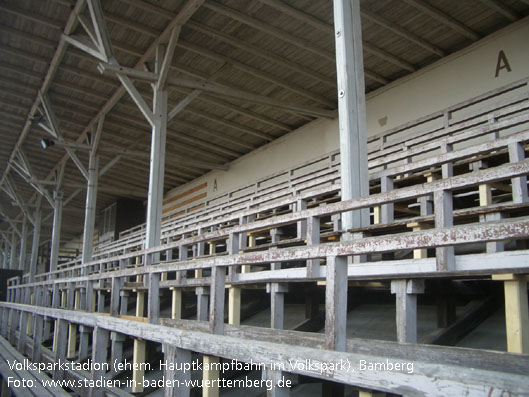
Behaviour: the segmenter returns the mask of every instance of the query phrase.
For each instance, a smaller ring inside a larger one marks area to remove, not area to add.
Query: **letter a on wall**
[[[496,66],[495,77],[498,77],[500,72],[503,68],[507,70],[507,72],[511,72],[511,68],[507,58],[503,50],[500,50],[498,54],[497,64]]]

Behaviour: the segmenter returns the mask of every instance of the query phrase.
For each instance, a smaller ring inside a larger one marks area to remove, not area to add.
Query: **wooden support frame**
[[[165,364],[174,364],[174,366],[166,366],[164,370],[164,378],[170,382],[167,387],[164,387],[164,397],[190,397],[190,387],[185,387],[184,384],[191,382],[191,371],[183,371],[173,369],[175,368],[180,368],[191,363],[191,353],[189,350],[181,349],[169,344],[164,344],[163,348]],[[173,380],[179,382],[180,387],[173,387]]]
[[[502,275],[494,275],[492,280],[497,280],[504,281],[505,308],[506,322],[507,344],[507,351],[515,353],[529,354],[529,314],[527,284],[527,275],[522,275],[504,274]]]
[[[400,343],[417,343],[417,294],[420,294],[424,292],[424,280],[404,280],[392,280],[391,285],[391,292],[396,295],[396,313],[397,335],[397,341]]]
[[[345,351],[346,337],[347,299],[347,257],[331,256],[327,258],[326,275],[326,316],[325,325],[326,345],[328,349],[340,351]]]
[[[92,362],[100,365],[93,365],[91,372],[91,377],[94,381],[105,377],[106,373],[105,369],[107,362],[107,353],[109,337],[109,331],[99,327],[95,327],[93,333]],[[103,397],[105,394],[103,389],[95,387],[96,388],[90,388],[89,393],[89,397]]]

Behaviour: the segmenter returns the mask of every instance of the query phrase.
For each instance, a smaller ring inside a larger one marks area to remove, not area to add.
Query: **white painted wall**
[[[446,57],[434,64],[368,95],[367,100],[367,122],[368,136],[377,135],[387,130],[484,93],[493,89],[529,76],[529,18],[525,18],[459,52]],[[337,149],[339,144],[337,120],[319,119],[232,162],[229,171],[213,171],[168,193],[166,199],[174,196],[207,181],[208,199],[248,184],[266,176],[286,169]],[[499,50],[504,50],[512,71],[502,70],[496,79],[495,75]],[[382,126],[379,120],[386,118],[386,124]],[[213,192],[215,179],[218,190]]]

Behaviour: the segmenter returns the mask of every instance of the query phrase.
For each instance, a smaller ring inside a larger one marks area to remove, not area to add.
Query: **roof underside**
[[[21,135],[44,83],[65,140],[86,143],[86,133],[92,131],[100,113],[106,111],[120,85],[114,73],[98,73],[98,59],[67,44],[62,59],[57,59],[56,52],[66,28],[73,34],[85,34],[83,27],[71,14],[77,2],[66,0],[0,0],[0,165],[3,188],[7,185],[6,170],[15,157],[17,146],[25,153],[36,179],[53,181],[59,164],[67,159],[64,178],[64,196],[70,203],[64,208],[62,234],[64,241],[82,232],[86,181],[60,145],[43,150],[39,141],[49,135],[40,127],[38,117],[34,117],[26,133]],[[218,85],[265,96],[274,100],[328,110],[336,110],[336,81],[332,1],[294,0],[207,0],[181,29],[169,77],[203,82],[208,79]],[[449,54],[461,49],[528,14],[529,2],[514,0],[375,0],[361,1],[366,92],[370,92],[428,65]],[[165,191],[195,179],[210,170],[208,163],[223,165],[311,121],[315,118],[279,107],[253,103],[206,92],[202,92],[168,124],[165,181]],[[122,66],[143,68],[138,63],[183,6],[184,1],[154,0],[106,0],[101,2],[116,58]],[[151,133],[149,125],[129,96],[124,93],[106,115],[101,138],[100,168],[115,160],[118,148],[149,153]],[[101,178],[97,202],[98,209],[108,206],[118,197],[147,198],[149,157],[122,156]],[[16,171],[14,166],[8,172],[15,193],[27,204],[34,203],[38,193]],[[0,193],[0,202],[4,220],[0,228],[7,229],[7,216],[14,222],[21,217],[21,210],[5,190]],[[169,86],[169,110],[194,90],[177,86]],[[149,82],[137,82],[136,86],[147,103],[152,103],[152,91]],[[80,160],[88,167],[88,151],[76,150]],[[89,16],[86,7],[81,7],[82,15]],[[46,216],[51,210],[44,199]],[[152,71],[152,59],[146,64]],[[52,184],[44,186],[52,192]]]

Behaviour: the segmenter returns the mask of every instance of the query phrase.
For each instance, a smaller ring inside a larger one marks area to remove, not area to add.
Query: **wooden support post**
[[[397,341],[400,343],[417,343],[417,297],[416,295],[424,292],[424,280],[392,280],[391,285],[391,292],[396,295],[396,313],[397,335]]]
[[[512,179],[512,197],[514,203],[524,203],[529,201],[527,185],[527,176],[520,176]],[[510,143],[509,146],[509,154],[510,162],[517,162],[525,160],[525,151],[524,147],[522,143]]]
[[[226,242],[226,248],[228,255],[234,255],[239,254],[239,234],[237,233],[230,233],[229,236],[228,240]],[[228,275],[228,279],[231,283],[233,277],[233,273],[236,272],[238,267],[230,266],[227,270]]]
[[[31,360],[36,363],[40,361],[42,343],[43,327],[43,316],[35,315],[33,323],[33,327],[32,350],[32,355]]]
[[[66,349],[67,345],[63,342],[67,339],[68,325],[67,321],[63,320],[56,320],[56,330],[54,339],[55,353],[54,360],[56,363],[61,362],[65,362],[66,356]],[[59,365],[55,367],[54,376],[54,380],[62,380],[64,377],[64,369]]]
[[[33,323],[32,340],[32,353],[31,360],[36,363],[40,361],[40,354],[41,352],[44,320],[42,316],[36,315],[35,314]],[[34,296],[35,300],[35,304],[38,306],[44,306],[45,302],[45,291],[43,287],[36,287]]]
[[[121,298],[120,309],[120,315],[127,315],[128,313],[129,292],[128,290],[127,290],[122,290],[120,293]]]
[[[134,339],[133,356],[133,363],[134,367],[133,372],[133,382],[132,393],[139,393],[143,392],[143,388],[144,366],[139,364],[144,364],[146,357],[146,341],[142,339]],[[136,307],[136,317],[144,317],[144,304],[145,292],[143,291],[137,290]],[[142,276],[137,276],[137,282],[142,282]]]
[[[393,203],[389,204],[385,204],[381,206],[380,223],[384,224],[388,224],[394,222],[394,204]],[[381,192],[388,192],[393,190],[393,181],[392,177],[386,176],[381,177]]]
[[[232,325],[238,326],[240,325],[241,303],[241,293],[242,291],[241,287],[231,286],[229,289],[229,295],[228,318],[228,323]]]
[[[453,226],[453,196],[451,191],[444,190],[434,192],[435,224],[436,228],[443,228]],[[436,253],[437,271],[452,271],[455,267],[455,257],[454,246],[449,247],[441,247],[436,249]],[[453,163],[446,163],[442,165],[442,176],[444,180],[453,176]],[[452,151],[452,144],[443,143],[441,146],[441,153],[448,153]]]
[[[2,320],[0,325],[1,333],[4,338],[7,338],[8,334],[8,329],[9,313],[11,309],[3,308],[2,313]]]
[[[453,211],[452,192],[446,191],[438,191],[434,193],[435,217],[435,224],[436,228],[444,228],[453,226]],[[452,271],[455,267],[455,255],[454,246],[442,247],[436,248],[436,253],[437,271]]]
[[[381,213],[381,206],[377,206],[373,207],[373,223],[374,225],[381,224],[382,220]]]
[[[307,221],[307,244],[308,246],[320,244],[320,219],[317,217],[309,217]],[[318,277],[320,274],[320,259],[308,259],[307,262],[307,277]]]
[[[327,258],[326,273],[326,316],[325,325],[326,345],[327,349],[341,351],[345,351],[346,345],[346,329],[347,307],[347,257],[339,257],[331,256]]]
[[[74,358],[76,354],[77,332],[77,324],[71,323],[69,325],[68,339],[68,343],[66,355],[67,358]],[[70,283],[70,287],[68,291],[68,310],[74,310],[72,309],[79,310],[80,308],[79,295],[79,291],[75,289],[74,283]],[[69,297],[72,296],[72,298]]]
[[[362,32],[360,14],[360,0],[334,0],[334,23],[338,97],[339,129],[340,137],[341,197],[342,201],[369,196],[369,191],[365,104],[365,88],[363,67]],[[369,222],[369,209],[363,209],[342,214],[342,226],[344,230],[367,226]]]
[[[97,291],[97,312],[102,313],[106,312],[105,311],[105,295],[104,284],[104,280],[99,281],[99,288]]]
[[[425,216],[433,214],[433,195],[429,194],[430,195],[422,196],[417,200],[419,204],[420,208],[420,215]],[[427,184],[428,183],[432,182],[438,179],[438,175],[434,173],[430,172],[423,175],[426,177]]]
[[[217,334],[224,334],[224,315],[225,287],[226,267],[216,266],[211,269],[210,306],[210,312],[209,316],[210,332]]]
[[[407,227],[412,229],[414,232],[424,230],[431,229],[430,225],[418,222],[412,222],[407,224]],[[413,252],[413,258],[416,259],[420,259],[427,258],[427,249],[425,248],[421,248],[419,249],[414,249]]]
[[[86,326],[82,325],[79,328],[79,353],[78,357],[79,361],[82,361],[88,358],[89,344],[89,338],[90,328]]]
[[[197,243],[196,248],[196,255],[197,257],[201,257],[205,255],[205,243],[206,242],[202,241]],[[195,272],[195,278],[201,278],[203,275],[202,269],[196,269]],[[202,235],[204,232],[203,228],[199,228],[198,233],[198,235]]]
[[[182,317],[182,290],[179,288],[171,288],[172,292],[172,296],[171,317],[173,319],[181,319]]]
[[[106,373],[105,368],[105,364],[107,364],[107,354],[109,335],[109,331],[96,326],[93,331],[92,362],[99,365],[92,365],[91,376],[92,380],[96,381],[105,377]],[[93,387],[89,389],[89,397],[104,397],[104,388]]]
[[[302,220],[297,222],[297,238],[305,238],[307,234],[307,222],[306,220]],[[307,209],[307,204],[306,200],[301,199],[297,199],[295,208],[297,212]]]
[[[32,335],[33,323],[33,317],[35,317],[31,314],[29,314],[26,328],[26,335]],[[33,292],[30,293],[29,303],[32,305],[35,305],[35,292],[36,288],[34,286],[33,288]]]
[[[88,312],[93,312],[95,309],[95,302],[94,297],[95,299],[94,290],[94,285],[92,281],[86,281],[86,297],[84,310]]]
[[[125,336],[123,334],[115,332],[110,332],[111,346],[111,356],[110,365],[111,369],[110,372],[111,376],[112,376],[117,374],[116,367],[113,363],[121,363],[123,360],[123,345],[125,340]]]
[[[529,354],[529,314],[527,284],[527,275],[502,274],[502,275],[492,275],[493,280],[497,280],[504,281],[505,308],[506,322],[507,346],[508,352],[516,353]]]
[[[152,273],[149,277],[149,282],[148,305],[148,318],[150,323],[154,324],[158,324],[159,320],[160,311],[159,298],[160,293],[159,289],[160,275],[159,273]]]
[[[205,385],[206,385],[203,389],[203,397],[219,397],[219,385],[218,387],[219,371],[216,365],[220,362],[218,357],[203,355],[203,363],[204,367],[203,372],[203,380]]]
[[[133,380],[132,393],[142,393],[144,388],[143,387],[143,380],[145,371],[144,366],[146,359],[146,341],[142,339],[134,339],[133,356]]]
[[[255,233],[248,233],[248,246],[249,248],[257,246],[256,245],[256,237]],[[242,265],[241,268],[241,272],[244,273],[250,273],[251,271],[251,265]]]
[[[271,329],[284,329],[284,294],[288,292],[288,284],[280,283],[268,283],[267,286],[267,292],[270,293],[271,305]]]
[[[112,277],[111,282],[111,288],[110,311],[110,315],[112,316],[116,316],[119,314],[120,308],[120,296],[122,281],[122,279],[118,277]]]
[[[164,373],[164,379],[169,381],[168,386],[164,387],[163,394],[164,397],[190,397],[190,387],[186,387],[185,384],[191,382],[191,371],[177,370],[173,368],[181,368],[191,364],[191,352],[188,350],[178,348],[168,344],[163,344],[164,360],[164,364],[175,364],[171,367],[165,366]],[[174,383],[179,385],[179,387],[173,387],[172,381],[179,381]]]
[[[209,287],[199,287],[196,289],[197,301],[197,321],[209,321],[209,293],[210,295]]]
[[[143,291],[137,290],[136,293],[137,294],[136,301],[136,317],[144,317],[144,302],[145,292]]]

